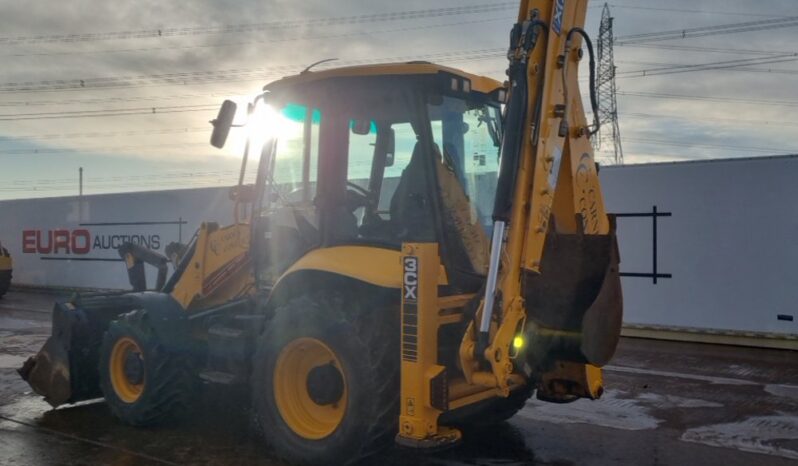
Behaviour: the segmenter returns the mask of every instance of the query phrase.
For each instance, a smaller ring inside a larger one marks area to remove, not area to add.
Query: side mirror
[[[211,145],[217,148],[223,148],[224,146],[234,119],[237,109],[236,103],[230,100],[225,100],[220,109],[216,119],[212,120],[213,130],[210,141]]]
[[[393,166],[395,158],[395,132],[393,128],[385,127],[378,127],[376,142],[375,140],[376,150],[374,151],[378,154],[384,154],[384,166],[389,167]]]
[[[386,143],[387,148],[386,155],[386,167],[390,167],[394,165],[395,159],[395,130],[392,128],[390,128],[387,134],[388,141]]]
[[[369,135],[371,128],[371,120],[354,120],[351,126],[352,132],[357,135]]]

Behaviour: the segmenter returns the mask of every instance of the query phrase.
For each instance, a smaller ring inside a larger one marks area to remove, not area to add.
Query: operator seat
[[[410,161],[403,171],[390,202],[390,220],[393,239],[400,241],[436,241],[433,225],[433,215],[431,202],[428,198],[428,175],[424,158],[424,152],[421,142],[416,142]]]

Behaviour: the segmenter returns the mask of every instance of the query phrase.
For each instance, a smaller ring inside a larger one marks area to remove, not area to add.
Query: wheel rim
[[[281,350],[275,368],[273,382],[276,403],[281,416],[292,431],[303,438],[314,440],[322,439],[332,434],[342,422],[346,411],[348,392],[343,367],[333,351],[323,342],[314,338],[303,337],[292,341]],[[334,368],[337,375],[336,383],[341,385],[331,390],[327,386],[321,395],[311,384],[319,381],[318,373],[325,372],[327,377],[323,379],[329,382],[330,368]]]
[[[144,387],[143,353],[136,341],[128,337],[123,337],[116,341],[112,349],[109,365],[111,380],[114,391],[120,400],[126,403],[133,403],[139,399],[143,391]],[[140,367],[134,367],[137,363]],[[135,375],[138,370],[138,376]]]

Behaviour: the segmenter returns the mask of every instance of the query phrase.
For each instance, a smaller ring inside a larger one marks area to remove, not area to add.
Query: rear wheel
[[[385,309],[361,307],[337,294],[320,293],[293,299],[277,309],[275,317],[261,336],[253,363],[252,394],[256,429],[278,454],[292,462],[307,464],[351,464],[373,454],[392,439],[395,434],[398,421],[399,368],[398,363],[398,313]]]
[[[159,342],[154,332],[147,322],[147,313],[143,311],[133,311],[110,323],[101,344],[99,369],[101,389],[110,409],[114,415],[129,424],[139,426],[151,425],[184,415],[190,406],[195,385],[186,359],[169,352]]]

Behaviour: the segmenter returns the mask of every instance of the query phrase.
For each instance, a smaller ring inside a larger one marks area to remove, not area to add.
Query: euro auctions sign
[[[43,230],[37,229],[27,229],[22,231],[22,250],[23,254],[86,256],[94,252],[115,250],[125,243],[132,243],[156,250],[161,249],[161,236],[157,234],[139,234],[113,233],[93,234],[89,229],[81,228],[72,230],[68,229]]]

